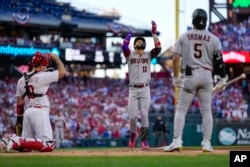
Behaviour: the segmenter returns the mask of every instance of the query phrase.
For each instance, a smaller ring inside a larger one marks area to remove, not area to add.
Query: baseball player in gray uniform
[[[56,140],[56,148],[60,148],[62,145],[62,143],[64,139],[64,128],[66,124],[66,121],[64,116],[62,112],[63,111],[58,110],[56,115],[53,118],[54,128],[54,132]]]
[[[144,52],[146,45],[146,40],[142,37],[136,37],[133,44],[134,46],[134,51],[130,52],[129,46],[130,40],[133,35],[133,31],[130,31],[124,40],[122,45],[123,53],[127,60],[128,65],[129,79],[129,95],[128,108],[129,112],[130,134],[129,147],[134,148],[136,143],[137,133],[136,135],[137,119],[139,112],[141,113],[141,149],[149,149],[148,138],[149,128],[149,124],[148,115],[150,104],[150,89],[149,85],[151,74],[150,65],[151,67],[151,59],[158,56],[161,51],[161,44],[157,36],[157,27],[156,23],[152,20],[152,28],[151,30],[154,41],[155,47],[149,52]]]
[[[64,66],[62,62],[58,56],[52,53],[45,54],[38,52],[36,52],[33,57],[31,63],[33,67],[32,71],[26,74],[18,80],[16,94],[17,112],[17,122],[21,123],[23,126],[21,137],[14,134],[5,134],[2,140],[6,144],[5,149],[8,152],[12,150],[21,151],[30,151],[49,152],[53,151],[55,146],[55,142],[53,139],[52,129],[49,116],[50,110],[50,105],[48,93],[49,85],[52,83],[57,81],[62,78],[66,75],[66,71]],[[48,64],[50,59],[56,63],[58,69],[49,71],[47,69]]]
[[[207,14],[205,10],[201,9],[195,9],[192,15],[193,19],[192,18],[193,29],[181,35],[177,41],[173,53],[173,85],[180,87],[180,92],[174,118],[174,127],[173,142],[168,146],[164,146],[164,151],[172,151],[176,150],[180,151],[182,147],[182,135],[185,121],[185,117],[194,96],[198,96],[200,109],[202,118],[203,132],[203,140],[201,144],[203,152],[212,152],[213,150],[210,142],[212,133],[213,121],[211,106],[212,92],[213,82],[212,75],[212,71],[216,69],[219,73],[221,79],[218,84],[223,84],[226,82],[225,65],[221,54],[222,49],[220,40],[213,34],[206,30]],[[180,62],[181,60],[182,77],[179,77]]]

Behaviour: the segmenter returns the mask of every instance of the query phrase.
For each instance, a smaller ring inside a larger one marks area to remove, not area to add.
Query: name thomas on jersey
[[[188,39],[191,40],[201,40],[209,42],[211,37],[207,35],[201,34],[187,34]]]

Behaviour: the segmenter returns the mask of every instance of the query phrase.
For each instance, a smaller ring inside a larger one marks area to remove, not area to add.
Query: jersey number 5
[[[194,46],[194,57],[197,58],[201,58],[202,56],[202,44],[200,43],[195,43]]]

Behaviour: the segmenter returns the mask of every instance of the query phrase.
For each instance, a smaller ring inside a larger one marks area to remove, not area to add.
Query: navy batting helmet
[[[32,59],[31,64],[31,65],[37,67],[35,66],[40,66],[40,65],[44,66],[48,66],[49,60],[48,56],[47,55],[37,51],[37,53],[36,51]]]
[[[136,37],[134,41],[134,45],[135,47],[135,43],[139,40],[143,41],[140,47],[137,47],[137,49],[143,49],[143,51],[146,47],[146,42],[145,38],[138,36],[140,37]]]
[[[193,19],[192,20],[192,24],[193,24],[195,28],[200,29],[204,29],[206,28],[207,20],[207,14],[205,10],[198,8],[199,9],[195,9],[192,15]]]

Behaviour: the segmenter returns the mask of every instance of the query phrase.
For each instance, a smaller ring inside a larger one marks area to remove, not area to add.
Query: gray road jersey
[[[174,53],[179,54],[182,58],[182,64],[180,68],[185,69],[186,65],[188,65],[192,67],[201,67],[208,68],[212,70],[213,68],[212,61],[213,57],[213,53],[219,50],[220,50],[221,52],[222,48],[219,38],[214,35],[208,31],[206,30],[197,30],[193,29],[181,35],[175,46]]]
[[[134,52],[132,52],[127,58],[128,65],[129,79],[131,84],[142,83],[149,83],[151,75],[151,71],[150,67],[151,63],[151,57],[150,52],[146,52],[141,56],[140,56]]]
[[[53,121],[55,125],[55,127],[64,127],[64,123],[65,119],[63,115],[57,116],[59,115],[55,115],[53,118]]]

